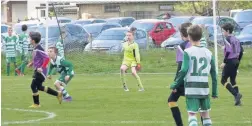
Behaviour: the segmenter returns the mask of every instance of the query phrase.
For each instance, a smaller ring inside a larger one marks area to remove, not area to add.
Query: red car
[[[173,35],[176,31],[172,24],[166,21],[154,19],[144,19],[140,20],[137,20],[133,22],[130,26],[131,27],[136,27],[137,29],[141,29],[146,30],[149,34],[149,35],[152,39],[155,45],[160,46],[162,42],[169,38],[172,34]]]

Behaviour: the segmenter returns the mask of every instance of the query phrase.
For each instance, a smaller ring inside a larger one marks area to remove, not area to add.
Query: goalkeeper
[[[139,71],[141,67],[140,64],[140,56],[138,44],[135,42],[134,41],[134,31],[129,31],[126,33],[127,39],[128,40],[124,43],[123,44],[124,57],[120,70],[120,74],[123,85],[123,89],[126,91],[130,91],[129,90],[126,84],[125,77],[126,70],[130,67],[131,67],[132,75],[137,79],[138,83],[139,91],[144,91],[144,89],[140,78],[137,73],[137,71]]]

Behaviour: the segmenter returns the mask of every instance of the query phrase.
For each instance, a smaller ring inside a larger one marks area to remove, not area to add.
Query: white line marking
[[[22,124],[31,123],[35,123],[40,121],[54,118],[56,115],[55,113],[51,112],[44,111],[34,110],[21,109],[15,108],[1,108],[3,109],[17,111],[27,112],[40,113],[44,113],[48,116],[44,118],[41,118],[33,120],[19,121],[4,121],[3,123],[4,125],[13,124]]]

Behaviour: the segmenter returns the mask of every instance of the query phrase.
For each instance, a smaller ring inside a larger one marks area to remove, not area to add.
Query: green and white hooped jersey
[[[211,68],[212,54],[209,50],[203,47],[192,46],[192,47],[185,50],[185,52],[189,55],[184,55],[187,56],[188,56],[189,62],[188,67],[189,65],[189,68],[187,74],[185,78],[185,95],[187,96],[191,96],[197,98],[204,97],[208,97],[209,93],[209,89],[208,78]]]
[[[60,40],[56,43],[56,47],[58,50],[58,55],[62,57],[64,57],[64,48],[63,44],[61,40]]]
[[[56,67],[57,72],[60,73],[64,72],[65,73],[70,73],[72,76],[74,74],[74,70],[73,72],[72,68],[66,67],[63,65],[61,64],[68,64],[64,58],[60,56],[57,56],[56,60],[54,62],[52,59],[50,60],[51,64],[51,66],[52,64],[55,69]]]
[[[18,49],[22,55],[28,55],[29,44],[28,39],[28,34],[27,33],[23,33],[19,35],[18,48]]]
[[[16,48],[18,39],[17,36],[13,35],[14,36],[5,36],[3,40],[4,40],[3,45],[4,43],[5,49],[6,57],[16,57]]]

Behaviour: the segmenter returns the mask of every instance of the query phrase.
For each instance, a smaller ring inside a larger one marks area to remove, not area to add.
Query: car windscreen
[[[73,23],[78,24],[84,25],[91,24],[92,24],[92,22],[88,20],[86,21],[76,21]]]
[[[154,29],[152,28],[156,25],[154,23],[148,22],[134,22],[134,23],[130,25],[130,27],[134,27],[138,29],[142,29],[148,31],[150,31],[152,29]]]
[[[126,30],[106,30],[104,31],[95,39],[100,40],[123,40],[125,36]]]
[[[188,22],[189,22],[190,17],[189,19],[189,17],[173,17],[175,18],[171,18],[167,21],[173,24],[174,26],[178,26],[183,23]]]
[[[192,20],[192,24],[213,24],[213,18],[209,17],[211,18],[204,18],[198,17],[200,18],[196,18]]]
[[[244,22],[252,22],[252,11],[245,11],[241,12],[238,12],[234,17],[235,21],[239,23]]]
[[[60,34],[59,29],[58,27],[49,27],[48,30],[48,37],[50,38],[55,37],[59,37]],[[45,38],[46,28],[44,27],[39,27],[38,29],[38,33],[39,31],[41,33],[41,37],[44,38]]]
[[[249,27],[246,27],[242,30],[240,34],[243,35],[252,35],[252,26],[247,26]]]
[[[85,28],[88,33],[99,33],[101,31],[102,27],[102,25],[87,25],[82,27]]]

